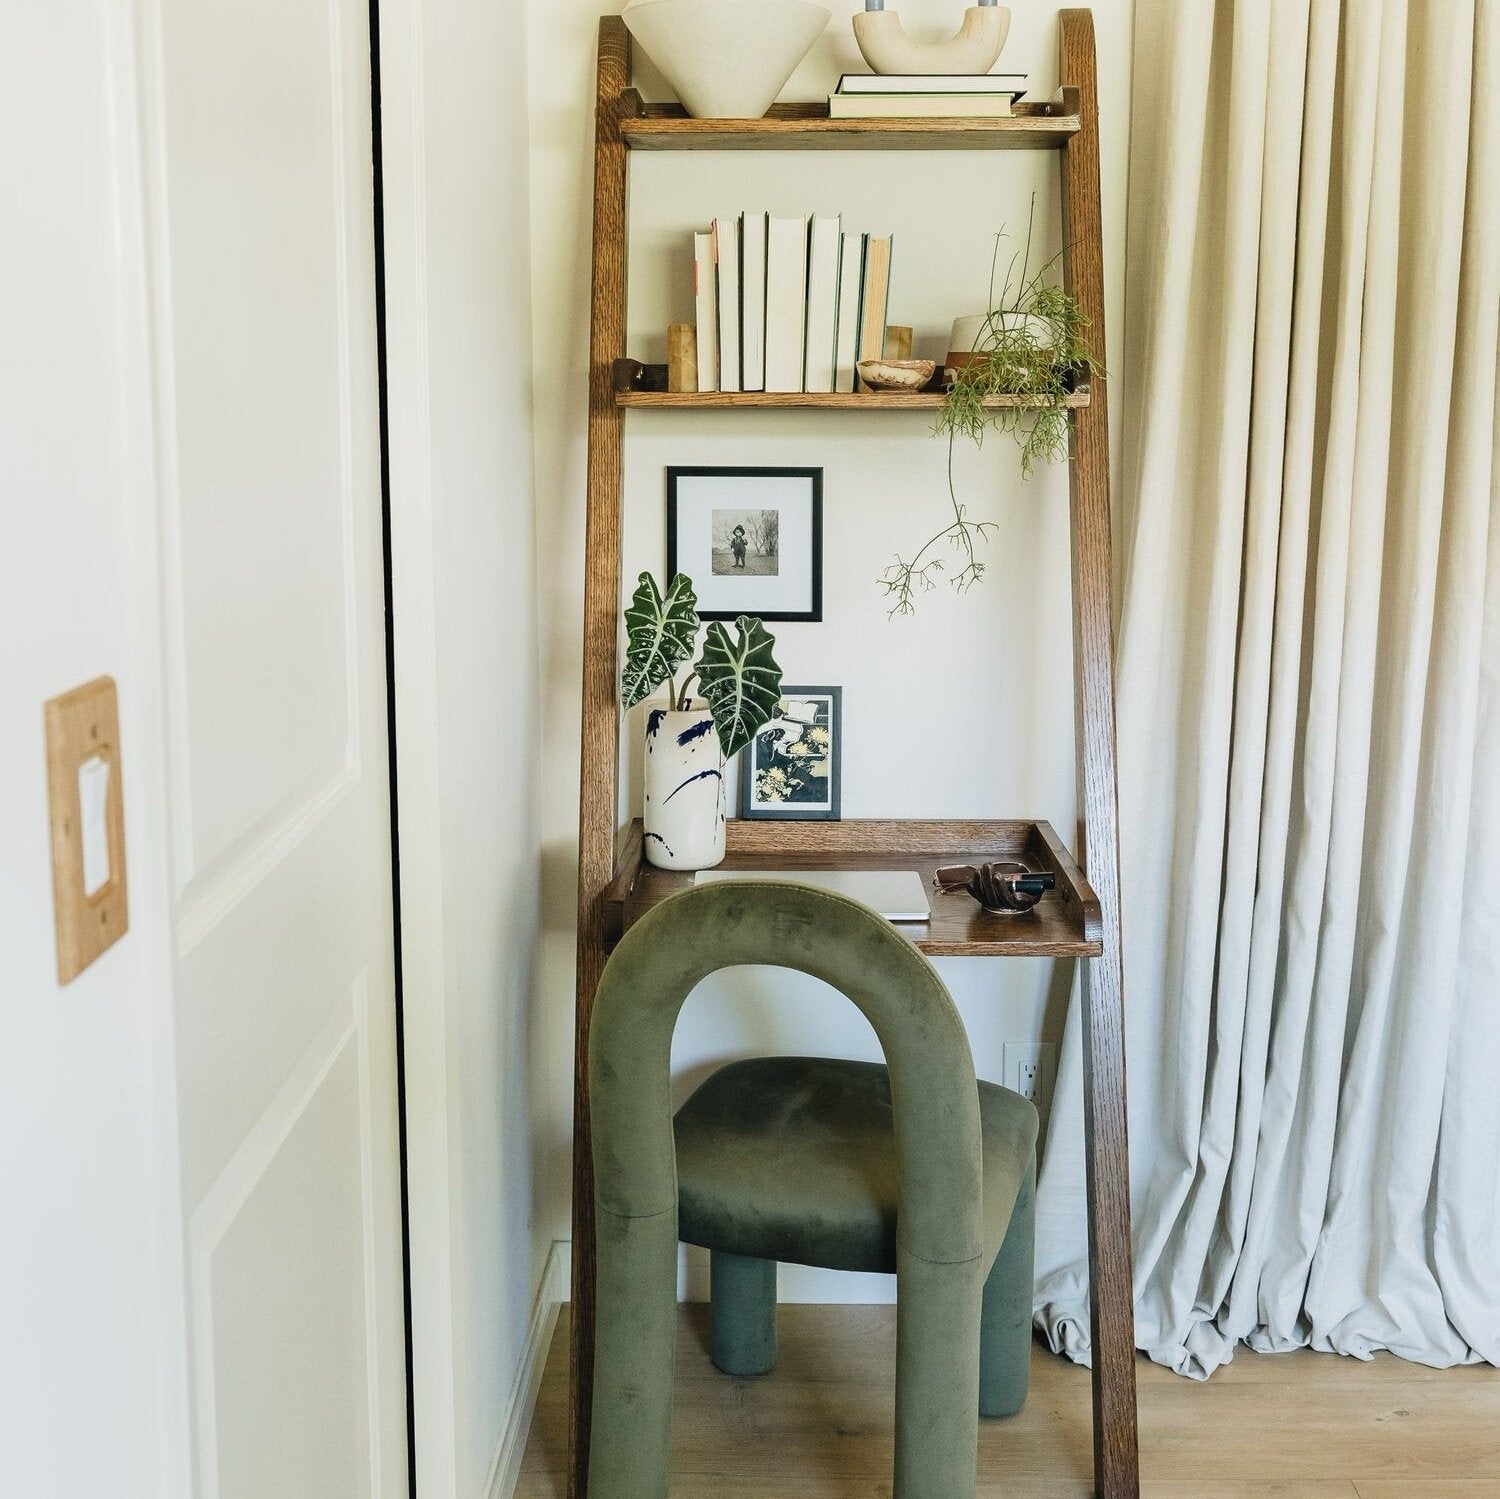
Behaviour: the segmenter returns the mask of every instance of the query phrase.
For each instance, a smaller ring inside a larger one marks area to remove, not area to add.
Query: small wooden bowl
[[[861,360],[856,367],[860,377],[871,390],[915,393],[921,391],[930,383],[936,369],[936,362],[926,359],[912,360]]]

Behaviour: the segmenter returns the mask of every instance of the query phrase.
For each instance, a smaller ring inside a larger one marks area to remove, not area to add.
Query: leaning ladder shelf
[[[626,358],[626,190],[630,150],[1046,149],[1058,152],[1062,190],[1065,285],[1089,317],[1095,351],[1105,353],[1094,32],[1091,11],[1075,8],[1060,13],[1060,97],[1055,103],[1024,106],[1010,119],[833,121],[819,105],[779,105],[757,121],[692,120],[677,106],[647,104],[630,85],[630,41],[617,15],[600,21],[597,83],[583,652],[579,894],[574,1117],[570,1497],[585,1499],[594,1342],[594,1215],[587,1067],[589,1025],[594,995],[608,952],[631,921],[682,881],[643,864],[638,827],[617,828],[619,719],[617,704],[622,458],[625,412],[631,409],[801,408],[842,410],[934,406],[937,397],[666,393],[660,370]],[[728,864],[744,867],[917,867],[1017,854],[1058,873],[1058,888],[1025,928],[973,911],[957,898],[935,897],[933,919],[914,936],[933,955],[1049,955],[1083,959],[1084,1118],[1091,1302],[1095,1488],[1098,1499],[1138,1499],[1138,1477],[1119,908],[1106,387],[1102,380],[1069,396],[1074,668],[1080,818],[1078,864],[1045,822],[730,823]]]

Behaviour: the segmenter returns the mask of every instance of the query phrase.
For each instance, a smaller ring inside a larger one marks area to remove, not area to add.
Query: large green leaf
[[[645,699],[691,657],[699,622],[696,612],[696,599],[691,580],[679,572],[670,581],[664,598],[651,574],[644,572],[639,575],[638,586],[624,616],[627,629],[627,651],[621,686],[623,707],[629,709]]]
[[[697,665],[701,694],[710,708],[725,758],[734,757],[778,711],[782,673],[772,654],[775,641],[760,619],[741,615],[735,622],[736,638],[732,641],[722,622],[710,623],[701,657]]]

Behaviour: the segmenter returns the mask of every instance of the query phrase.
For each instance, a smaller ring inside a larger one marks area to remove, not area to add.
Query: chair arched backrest
[[[596,1346],[589,1471],[591,1499],[666,1499],[676,1302],[677,1184],[670,1100],[670,1047],[680,1008],[699,981],[722,968],[752,964],[792,968],[825,980],[859,1007],[877,1033],[890,1072],[898,1164],[898,1401],[915,1419],[897,1421],[895,1499],[972,1499],[977,1435],[978,1319],[984,1264],[981,1219],[981,1149],[977,1089],[966,1033],[950,997],[928,960],[888,923],[862,904],[809,887],[779,882],[715,882],[662,901],[629,929],[604,969],[592,1013],[589,1060],[596,1216]]]

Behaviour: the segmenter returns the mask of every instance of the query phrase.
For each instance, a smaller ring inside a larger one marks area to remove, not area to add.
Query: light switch
[[[85,897],[92,897],[108,882],[110,869],[108,843],[107,814],[110,771],[109,761],[95,754],[85,761],[78,771],[78,784],[82,854],[82,886]]]
[[[122,785],[116,692],[113,679],[102,677],[47,702],[44,708],[52,848],[53,895],[59,983],[68,983],[128,930]]]

